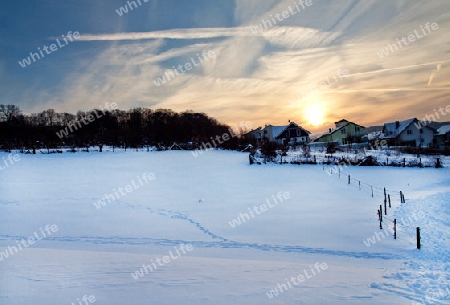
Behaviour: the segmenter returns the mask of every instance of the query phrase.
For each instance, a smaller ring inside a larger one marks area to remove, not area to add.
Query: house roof
[[[371,127],[366,127],[366,133],[369,134],[373,132],[379,132],[381,133],[383,129],[383,126],[369,126]]]
[[[256,128],[258,129],[253,129],[245,134],[244,133],[244,137],[249,136],[251,136],[255,134],[255,133],[259,133],[261,131],[261,127]]]
[[[440,135],[444,135],[450,132],[450,125],[445,125],[441,127],[437,130],[439,136]]]
[[[288,126],[274,126],[270,125],[272,128],[272,134],[273,138],[275,138],[279,136],[287,127]]]
[[[437,130],[446,125],[450,125],[450,122],[428,122],[426,125],[436,130]]]
[[[303,131],[301,136],[307,136],[312,133],[305,129],[293,122],[290,122],[290,124],[284,127],[284,129],[274,138],[278,138],[282,136],[287,129],[292,128],[292,127],[301,129]]]
[[[371,132],[367,134],[367,137],[369,141],[379,138],[382,134],[382,132],[380,131],[374,131],[376,132]]]
[[[415,118],[411,119],[409,119],[404,121],[400,121],[387,123],[384,124],[382,132],[384,138],[394,138],[401,134],[408,126],[418,120]]]

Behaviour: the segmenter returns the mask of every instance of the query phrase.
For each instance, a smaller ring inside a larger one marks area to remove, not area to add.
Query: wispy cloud
[[[92,108],[106,100],[117,103],[120,108],[139,106],[171,108],[178,111],[189,109],[206,112],[228,123],[244,120],[252,121],[254,125],[268,123],[284,123],[290,119],[307,126],[307,121],[303,116],[303,108],[313,103],[319,103],[327,109],[326,120],[332,122],[345,116],[362,124],[380,123],[395,116],[417,116],[425,101],[430,107],[443,103],[447,95],[450,70],[446,68],[446,49],[450,43],[450,17],[445,13],[450,7],[447,2],[393,1],[386,3],[372,0],[364,1],[329,1],[315,2],[306,12],[293,16],[282,23],[256,35],[250,30],[263,19],[280,11],[295,1],[249,1],[236,1],[235,16],[238,27],[191,28],[144,32],[126,32],[110,34],[82,34],[76,45],[94,45],[102,41],[115,42],[93,58],[85,59],[76,71],[68,74],[60,91],[38,92],[34,96],[38,108],[56,108],[69,111]],[[376,53],[384,46],[428,21],[438,22],[440,30],[426,38],[381,60]],[[153,80],[174,65],[186,62],[192,55],[205,50],[214,50],[216,59],[158,88],[153,85]],[[288,102],[310,85],[319,83],[340,69],[347,69],[350,73],[347,78],[293,106]]]

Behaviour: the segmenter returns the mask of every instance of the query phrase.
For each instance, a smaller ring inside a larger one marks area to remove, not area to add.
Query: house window
[[[356,132],[360,132],[360,127],[356,126],[355,129]]]
[[[341,134],[346,134],[346,129],[345,128],[341,130]]]
[[[407,130],[407,134],[410,135],[412,134],[412,130]]]

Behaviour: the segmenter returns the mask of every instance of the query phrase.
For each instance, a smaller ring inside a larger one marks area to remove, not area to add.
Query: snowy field
[[[47,155],[20,155],[20,160],[0,171],[0,304],[314,304],[450,304],[450,168],[426,168],[346,167],[340,176],[330,175],[319,165],[248,165],[248,154],[216,151],[194,157],[190,152],[106,152]],[[382,187],[387,188],[392,200],[380,231],[377,210],[384,199]],[[422,249],[416,250],[416,226],[422,229]],[[397,240],[393,239],[390,229],[394,218],[398,221]],[[404,192],[407,203],[400,204],[399,190]],[[346,174],[351,174],[352,183],[347,185]],[[1,152],[0,160],[6,160],[8,154]],[[361,189],[354,179],[363,183]]]

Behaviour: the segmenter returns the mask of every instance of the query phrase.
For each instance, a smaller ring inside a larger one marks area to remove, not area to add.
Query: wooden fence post
[[[382,229],[382,212],[381,207],[380,205],[380,210],[378,211],[379,213],[380,229]]]
[[[391,208],[391,203],[390,194],[388,194],[388,198],[389,208]]]
[[[420,232],[420,228],[418,227],[416,228],[417,238],[417,249],[421,249],[421,243]]]
[[[348,184],[352,183],[351,182],[351,177],[352,176],[348,175]]]
[[[396,219],[394,219],[394,238],[395,240],[397,236],[396,229]]]
[[[385,199],[384,204],[384,210],[386,216],[387,214],[387,204],[385,203],[387,203]]]
[[[373,190],[373,186],[371,186],[371,189],[372,197],[374,197]]]
[[[361,190],[361,181],[359,181],[359,190]]]

